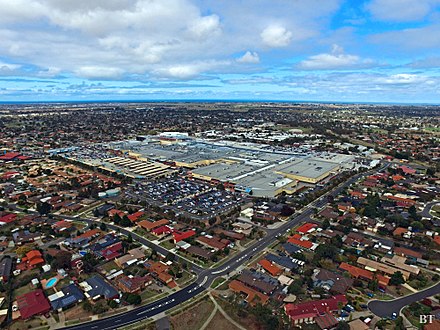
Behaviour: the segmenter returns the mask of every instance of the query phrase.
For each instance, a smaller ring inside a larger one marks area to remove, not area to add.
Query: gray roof
[[[70,306],[78,302],[83,300],[85,296],[84,295],[82,291],[74,284],[70,284],[65,287],[64,286],[61,290],[64,294],[64,296],[50,302],[52,307],[52,309],[56,310],[65,308]]]
[[[87,292],[90,296],[91,297],[101,296],[107,299],[111,299],[117,296],[118,296],[118,291],[112,286],[105,281],[101,276],[97,275],[86,280],[86,281],[92,288],[91,290]]]
[[[5,277],[9,277],[11,273],[12,267],[12,259],[9,257],[4,257],[0,262],[0,276]]]

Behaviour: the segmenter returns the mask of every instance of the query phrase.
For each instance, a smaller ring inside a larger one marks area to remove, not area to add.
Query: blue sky
[[[440,103],[440,0],[222,0],[16,0],[0,0],[0,101],[111,100],[207,99],[284,100],[363,102]]]

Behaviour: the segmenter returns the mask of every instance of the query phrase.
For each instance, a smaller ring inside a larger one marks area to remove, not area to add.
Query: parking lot
[[[242,203],[242,195],[228,191],[218,189],[214,186],[204,182],[187,179],[181,176],[174,177],[161,179],[151,182],[138,183],[125,191],[126,196],[137,201],[145,200],[151,203],[172,209],[177,213],[185,213],[189,215],[200,217],[216,215],[225,212]]]
[[[178,210],[182,209],[189,213],[201,216],[213,213],[221,213],[230,209],[240,204],[242,199],[240,196],[229,191],[220,191],[214,188],[213,190],[191,198],[187,198],[183,199],[177,203],[175,205]]]

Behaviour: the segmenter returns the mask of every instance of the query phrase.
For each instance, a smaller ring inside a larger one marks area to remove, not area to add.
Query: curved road
[[[356,174],[345,182],[326,193],[302,209],[300,213],[293,216],[280,227],[267,233],[267,235],[250,247],[234,256],[219,267],[203,270],[199,267],[192,266],[198,274],[197,280],[193,283],[178,291],[166,297],[154,302],[114,316],[77,325],[65,328],[72,330],[87,330],[94,329],[105,330],[116,329],[120,327],[147,319],[155,315],[168,310],[194,297],[210,287],[215,278],[226,275],[233,271],[274,242],[277,236],[286,233],[293,227],[304,221],[307,221],[314,211],[315,207],[320,208],[326,204],[328,195],[336,196],[345,188],[357,181],[360,177],[372,174],[379,169],[375,169],[364,173]],[[84,220],[88,222],[95,221],[76,218],[76,220]],[[386,163],[381,169],[385,168],[390,165]],[[122,228],[121,232],[125,234],[126,230]],[[139,236],[135,239],[143,238]]]
[[[440,205],[440,201],[433,201],[428,203],[427,203],[423,210],[417,213],[421,216],[424,217],[425,217],[430,219],[434,217],[430,214],[430,212],[433,206],[438,205]]]
[[[391,318],[393,313],[396,313],[396,315],[399,315],[400,311],[403,307],[407,306],[415,302],[420,301],[426,298],[440,293],[440,282],[435,285],[422,291],[403,297],[388,301],[373,300],[368,303],[368,307],[371,312],[378,316],[383,318],[387,317]]]

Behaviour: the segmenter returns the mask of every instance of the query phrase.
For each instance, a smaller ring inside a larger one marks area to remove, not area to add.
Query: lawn
[[[204,300],[196,305],[180,313],[170,317],[170,321],[174,330],[200,329],[203,324],[207,320],[214,309],[214,304],[209,300]],[[214,328],[217,329],[217,327]]]
[[[224,278],[220,277],[221,278],[216,278],[213,283],[212,282],[211,288],[215,288],[224,282],[225,280]]]
[[[165,248],[169,250],[173,249],[176,246],[169,240],[165,241],[164,241],[159,244],[159,245],[164,247]]]
[[[179,286],[181,286],[191,280],[192,276],[189,272],[185,271],[183,271],[183,273],[182,277],[177,279],[176,282]]]
[[[109,273],[111,270],[116,269],[116,270],[120,269],[116,264],[114,261],[109,261],[111,262],[107,262],[99,267],[107,273]]]
[[[13,299],[15,299],[17,297],[32,291],[34,290],[29,284],[18,288],[13,291]]]

